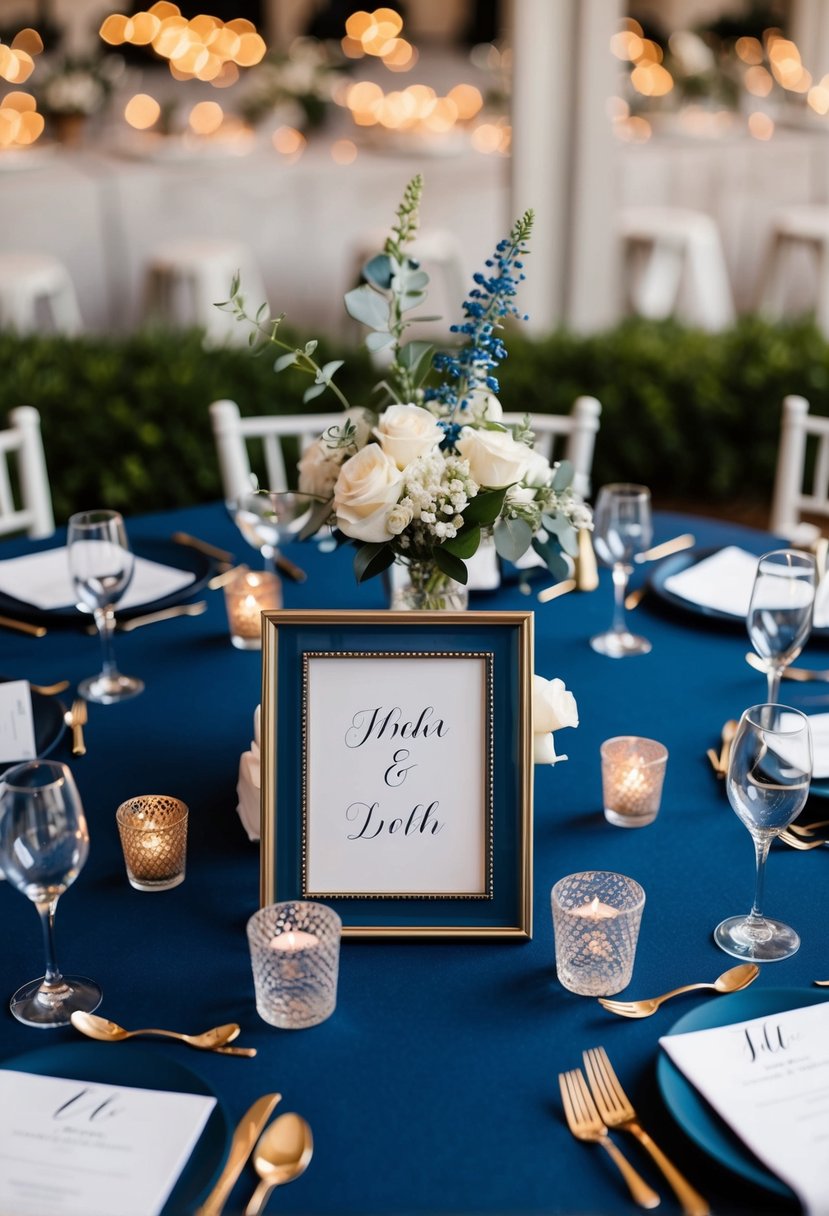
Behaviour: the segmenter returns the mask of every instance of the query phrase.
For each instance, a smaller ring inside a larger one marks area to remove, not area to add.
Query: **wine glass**
[[[305,522],[314,501],[307,495],[288,491],[282,492],[252,490],[241,495],[228,505],[236,524],[248,544],[262,553],[266,569],[274,572],[280,545],[297,534]]]
[[[100,1004],[103,992],[95,982],[77,975],[62,975],[57,965],[54,947],[54,919],[58,899],[79,874],[88,856],[89,836],[82,804],[70,770],[65,765],[51,761],[30,761],[8,770],[0,780],[0,864],[7,880],[35,903],[42,925],[46,959],[45,975],[20,987],[14,994],[9,1005],[14,1016],[25,1024],[42,1027],[67,1025],[74,1010],[91,1012]]]
[[[730,804],[753,838],[756,858],[756,878],[754,899],[749,915],[726,918],[714,931],[714,940],[724,951],[736,957],[759,962],[785,959],[798,951],[800,939],[794,930],[781,922],[764,917],[761,910],[765,867],[771,841],[798,816],[806,802],[812,770],[812,742],[808,718],[798,710],[775,704],[762,704],[747,709],[743,714],[732,745],[727,776],[727,791]]]
[[[784,670],[801,652],[810,634],[817,581],[816,562],[811,554],[790,549],[771,551],[759,558],[747,618],[748,634],[755,651],[767,663],[768,703],[778,703],[781,677]]]
[[[123,518],[117,511],[95,510],[72,515],[68,522],[67,543],[70,572],[79,604],[92,610],[102,645],[103,657],[102,671],[99,675],[85,679],[78,685],[78,691],[86,700],[106,704],[122,701],[143,691],[144,685],[140,679],[121,674],[116,667],[113,646],[115,623],[114,606],[129,586],[134,570],[134,556],[130,549]]]
[[[610,657],[617,658],[649,653],[652,645],[647,639],[633,634],[628,630],[625,619],[624,602],[634,556],[648,548],[652,538],[650,491],[644,486],[632,484],[612,484],[604,487],[599,492],[594,513],[594,548],[601,562],[612,569],[614,592],[614,613],[611,629],[590,639],[590,644],[595,651]]]

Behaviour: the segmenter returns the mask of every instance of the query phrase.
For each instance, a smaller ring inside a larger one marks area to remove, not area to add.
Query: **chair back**
[[[288,490],[288,479],[282,441],[288,438],[299,442],[300,453],[331,426],[343,424],[343,413],[263,416],[241,417],[237,403],[226,399],[213,402],[209,408],[219,463],[225,501],[232,501],[250,490],[252,473],[248,441],[262,441],[267,490],[279,492]]]
[[[555,459],[568,459],[575,469],[573,487],[577,493],[584,497],[589,496],[591,487],[591,470],[596,437],[600,424],[601,404],[595,397],[580,396],[575,402],[569,415],[536,414],[532,417],[530,425],[536,436],[534,447],[551,462]],[[504,413],[503,420],[507,425],[523,422],[523,415],[516,413]],[[557,445],[557,438],[565,441]]]
[[[32,540],[49,536],[55,531],[50,489],[41,436],[40,416],[37,410],[29,406],[21,406],[9,412],[9,428],[0,432],[0,536],[25,530]]]
[[[781,431],[776,470],[770,526],[772,532],[783,537],[803,543],[810,543],[821,531],[815,525],[802,522],[801,515],[805,513],[829,517],[829,418],[809,415],[809,403],[804,397],[791,395],[783,400]],[[804,488],[806,465],[810,437],[818,440],[810,488]]]

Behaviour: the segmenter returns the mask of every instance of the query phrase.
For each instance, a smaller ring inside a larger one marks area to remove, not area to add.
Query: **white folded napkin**
[[[257,706],[254,716],[254,739],[251,744],[251,749],[241,754],[237,788],[238,802],[237,811],[250,840],[255,841],[260,839],[260,789],[261,783],[259,742],[260,738],[260,706]]]
[[[813,777],[817,779],[824,779],[829,777],[829,713],[808,715],[808,719],[812,736],[813,754]]]
[[[0,562],[0,592],[42,610],[73,607],[76,599],[70,575],[66,546]],[[182,590],[196,580],[193,572],[170,567],[136,556],[133,578],[123,597],[118,601],[117,610],[127,609],[151,603]]]
[[[666,590],[692,603],[743,618],[747,616],[759,557],[734,546],[729,546],[665,579],[664,586]]]

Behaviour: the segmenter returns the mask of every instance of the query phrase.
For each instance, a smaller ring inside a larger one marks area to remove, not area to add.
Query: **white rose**
[[[500,488],[522,480],[527,467],[530,450],[526,445],[519,443],[507,432],[482,430],[464,426],[456,445],[458,452],[469,463],[471,476],[479,485],[489,488]]]
[[[299,481],[299,491],[326,500],[332,497],[342,463],[342,457],[336,455],[334,450],[328,447],[322,439],[318,439],[307,447],[298,463]]]
[[[539,487],[548,485],[552,477],[552,470],[549,462],[544,455],[533,449],[528,449],[528,463],[523,480],[528,486]]]
[[[381,416],[374,432],[381,444],[384,451],[395,463],[398,469],[404,469],[416,459],[429,453],[443,440],[444,432],[430,412],[422,407],[412,404],[389,406]]]
[[[533,675],[532,713],[533,717],[533,729],[535,733],[555,731],[563,727],[577,727],[579,723],[577,706],[574,695],[566,689],[564,683],[561,679],[548,680],[538,675]]]
[[[402,504],[397,504],[390,512],[387,519],[387,528],[394,535],[398,535],[403,532],[413,519],[413,511],[411,506],[406,506]]]
[[[559,679],[548,680],[535,674],[533,678],[532,709],[534,740],[534,764],[554,764],[567,758],[567,756],[556,756],[552,732],[567,726],[578,727],[578,708],[573,694],[566,689],[563,681]]]
[[[469,396],[469,409],[475,420],[481,422],[485,421],[500,422],[503,416],[503,409],[497,396],[487,390],[479,388],[473,390]]]
[[[343,464],[334,489],[334,507],[339,528],[349,537],[366,542],[381,543],[393,538],[388,526],[388,518],[399,499],[403,478],[395,464],[377,444],[367,445]]]

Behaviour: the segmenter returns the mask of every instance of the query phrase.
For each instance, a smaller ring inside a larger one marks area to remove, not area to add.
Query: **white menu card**
[[[829,1174],[827,1170],[827,1143],[829,1139],[829,1002],[774,1014],[716,1028],[663,1037],[659,1041],[673,1062],[756,1156],[792,1188],[809,1216],[829,1216]]]
[[[9,1216],[158,1216],[198,1139],[215,1104],[215,1098],[194,1094],[156,1091],[0,1070],[0,1213]]]
[[[36,748],[31,691],[28,681],[23,680],[0,682],[0,763],[5,764],[21,762],[36,758]]]

